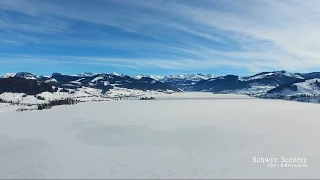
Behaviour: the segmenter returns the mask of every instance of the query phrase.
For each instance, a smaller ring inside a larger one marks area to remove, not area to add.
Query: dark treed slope
[[[35,95],[45,91],[49,92],[53,92],[53,90],[52,86],[46,83],[42,82],[37,82],[36,80],[30,79],[26,79],[19,77],[11,77],[7,78],[0,78],[0,93],[7,92],[20,93],[24,93],[30,95]]]

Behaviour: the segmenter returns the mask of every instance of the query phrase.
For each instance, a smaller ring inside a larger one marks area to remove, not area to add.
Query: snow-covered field
[[[97,101],[125,100],[136,100],[142,97],[151,97],[163,94],[174,93],[174,92],[170,90],[164,91],[143,90],[120,88],[116,87],[103,94],[102,90],[86,87],[79,88],[75,91],[70,89],[71,92],[43,92],[39,94],[35,95],[27,95],[23,93],[15,93],[7,92],[0,94],[0,99],[12,103],[16,105],[15,107],[11,106],[10,108],[0,109],[0,111],[11,111],[11,110],[15,111],[19,109],[24,109],[33,110],[37,109],[35,105],[46,103],[53,100],[58,100],[65,99],[69,98],[82,101],[82,102]],[[0,102],[0,106],[4,107],[9,105],[7,104],[1,104]],[[40,99],[36,97],[42,98]]]
[[[319,104],[312,104],[278,100],[269,100],[248,98],[236,95],[217,95],[210,93],[180,93],[168,95],[156,95],[157,100],[144,101],[132,100],[94,102],[81,103],[71,106],[57,106],[50,110],[39,111],[9,112],[1,110],[9,107],[0,105],[0,177],[1,178],[138,178],[259,178],[320,178],[320,144],[318,138],[320,134],[320,118]],[[280,163],[282,155],[286,158],[307,158],[307,167],[294,168],[268,167],[268,163],[252,163],[254,157],[277,158]]]

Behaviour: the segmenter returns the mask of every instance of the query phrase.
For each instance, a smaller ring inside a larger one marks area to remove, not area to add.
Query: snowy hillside
[[[292,95],[299,95],[304,94],[309,95],[320,94],[320,79],[311,79],[307,80],[303,80],[302,82],[293,83],[291,83],[284,85],[280,86],[268,92],[269,94],[273,94]]]
[[[318,79],[311,79],[305,80],[303,79],[296,82],[290,83],[285,84],[277,87],[270,90],[265,94],[262,94],[256,97],[275,99],[279,99],[292,100],[296,101],[305,102],[320,103],[320,79],[316,78]]]
[[[170,94],[175,92],[169,90],[165,91],[139,90],[132,89],[120,88],[116,87],[112,89],[105,93],[98,89],[92,88],[84,87],[73,91],[67,92],[60,91],[61,89],[56,92],[43,92],[36,95],[28,95],[24,93],[4,93],[0,94],[0,105],[2,101],[10,103],[19,108],[13,108],[14,110],[18,109],[33,110],[37,109],[36,105],[40,104],[49,103],[50,101],[68,99],[70,98],[81,102],[102,101],[127,100],[137,100],[142,97],[153,97],[160,94]]]

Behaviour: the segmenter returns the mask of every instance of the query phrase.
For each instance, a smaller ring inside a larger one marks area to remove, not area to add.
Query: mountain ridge
[[[227,75],[223,76],[215,76],[212,74],[205,74],[201,73],[195,74],[179,74],[163,76],[151,75],[142,75],[130,76],[113,72],[111,73],[95,73],[87,72],[74,75],[67,75],[59,73],[54,73],[50,76],[36,75],[27,72],[9,73],[0,78],[0,79],[11,78],[18,78],[16,77],[37,81],[38,85],[42,83],[49,84],[57,91],[72,92],[83,87],[97,89],[102,91],[102,94],[106,93],[112,89],[116,88],[135,89],[145,91],[145,90],[160,91],[172,91],[176,92],[187,91],[200,91],[218,93],[228,93],[245,94],[258,97],[266,98],[285,97],[300,94],[296,93],[288,94],[288,90],[296,90],[295,83],[303,83],[309,81],[314,83],[318,82],[320,76],[320,72],[302,73],[292,73],[282,70],[279,71],[263,72],[248,76]],[[313,94],[320,94],[318,89],[309,83],[309,85],[307,83],[303,86],[309,86],[304,89],[313,89]],[[311,91],[300,91],[300,93],[309,96]]]

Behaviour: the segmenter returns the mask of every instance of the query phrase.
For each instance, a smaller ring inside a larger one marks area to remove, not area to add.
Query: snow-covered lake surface
[[[178,93],[180,94],[162,95],[155,96],[158,100],[143,101],[133,100],[82,103],[72,106],[58,106],[50,110],[17,112],[2,110],[10,107],[0,104],[0,178],[137,178],[243,178],[320,178],[320,145],[319,141],[320,133],[320,105],[278,100],[253,99],[245,96],[233,95],[216,95],[209,93]],[[296,158],[307,158],[307,167],[301,168],[276,168],[268,167],[268,163],[253,163],[253,157],[276,158],[280,161],[282,156]]]

